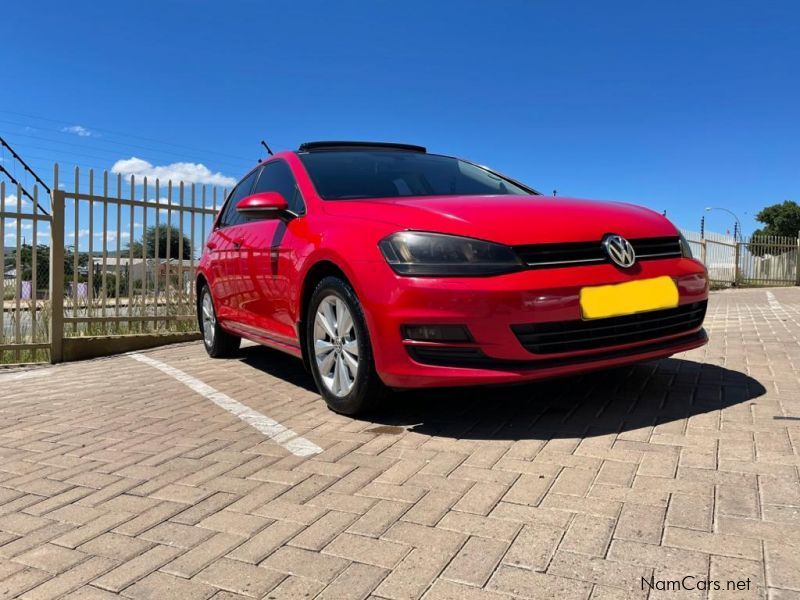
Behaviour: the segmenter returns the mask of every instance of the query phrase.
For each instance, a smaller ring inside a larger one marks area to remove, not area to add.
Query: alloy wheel
[[[352,315],[346,303],[336,295],[331,294],[322,299],[317,309],[314,324],[314,350],[316,363],[323,382],[329,391],[339,397],[346,396],[352,389],[355,383],[359,367],[359,345]]]
[[[206,292],[203,296],[201,309],[202,311],[203,335],[206,346],[210,348],[213,347],[216,321],[213,304],[210,293],[206,291]]]

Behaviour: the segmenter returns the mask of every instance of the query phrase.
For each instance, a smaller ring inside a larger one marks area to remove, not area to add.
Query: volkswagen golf
[[[662,215],[636,205],[545,196],[525,184],[467,160],[429,153],[422,146],[365,142],[313,142],[273,156],[250,171],[229,194],[215,222],[197,271],[198,319],[207,353],[214,358],[235,355],[243,337],[302,358],[331,410],[352,415],[369,407],[387,389],[510,383],[560,376],[665,357],[706,344],[704,321],[708,292],[707,273],[675,226]]]

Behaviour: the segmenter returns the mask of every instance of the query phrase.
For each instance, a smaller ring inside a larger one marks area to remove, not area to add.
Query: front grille
[[[532,268],[548,268],[608,263],[609,259],[602,246],[601,241],[583,242],[553,243],[515,246],[513,248],[520,258]],[[675,236],[667,237],[641,238],[629,240],[635,251],[637,260],[647,260],[678,257],[682,256],[679,237]]]
[[[668,309],[589,321],[579,320],[512,325],[511,329],[525,349],[534,354],[550,354],[595,349],[650,340],[670,335],[685,333],[700,326],[705,316],[707,301],[703,301]]]

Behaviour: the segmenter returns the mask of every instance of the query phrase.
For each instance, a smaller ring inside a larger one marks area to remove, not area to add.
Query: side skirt
[[[254,342],[286,353],[301,359],[303,359],[303,354],[299,345],[290,344],[276,339],[263,332],[255,330],[251,328],[246,328],[237,323],[228,322],[223,324],[224,328],[228,330],[232,333]]]

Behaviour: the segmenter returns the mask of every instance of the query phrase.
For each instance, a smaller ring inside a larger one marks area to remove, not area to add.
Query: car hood
[[[422,230],[468,236],[511,245],[524,244],[598,240],[608,233],[615,233],[630,238],[669,236],[677,235],[677,230],[665,217],[649,209],[629,204],[546,196],[473,196],[410,197],[368,200],[333,200],[324,202],[324,209],[329,215],[359,220],[384,222],[396,226],[398,230]]]

